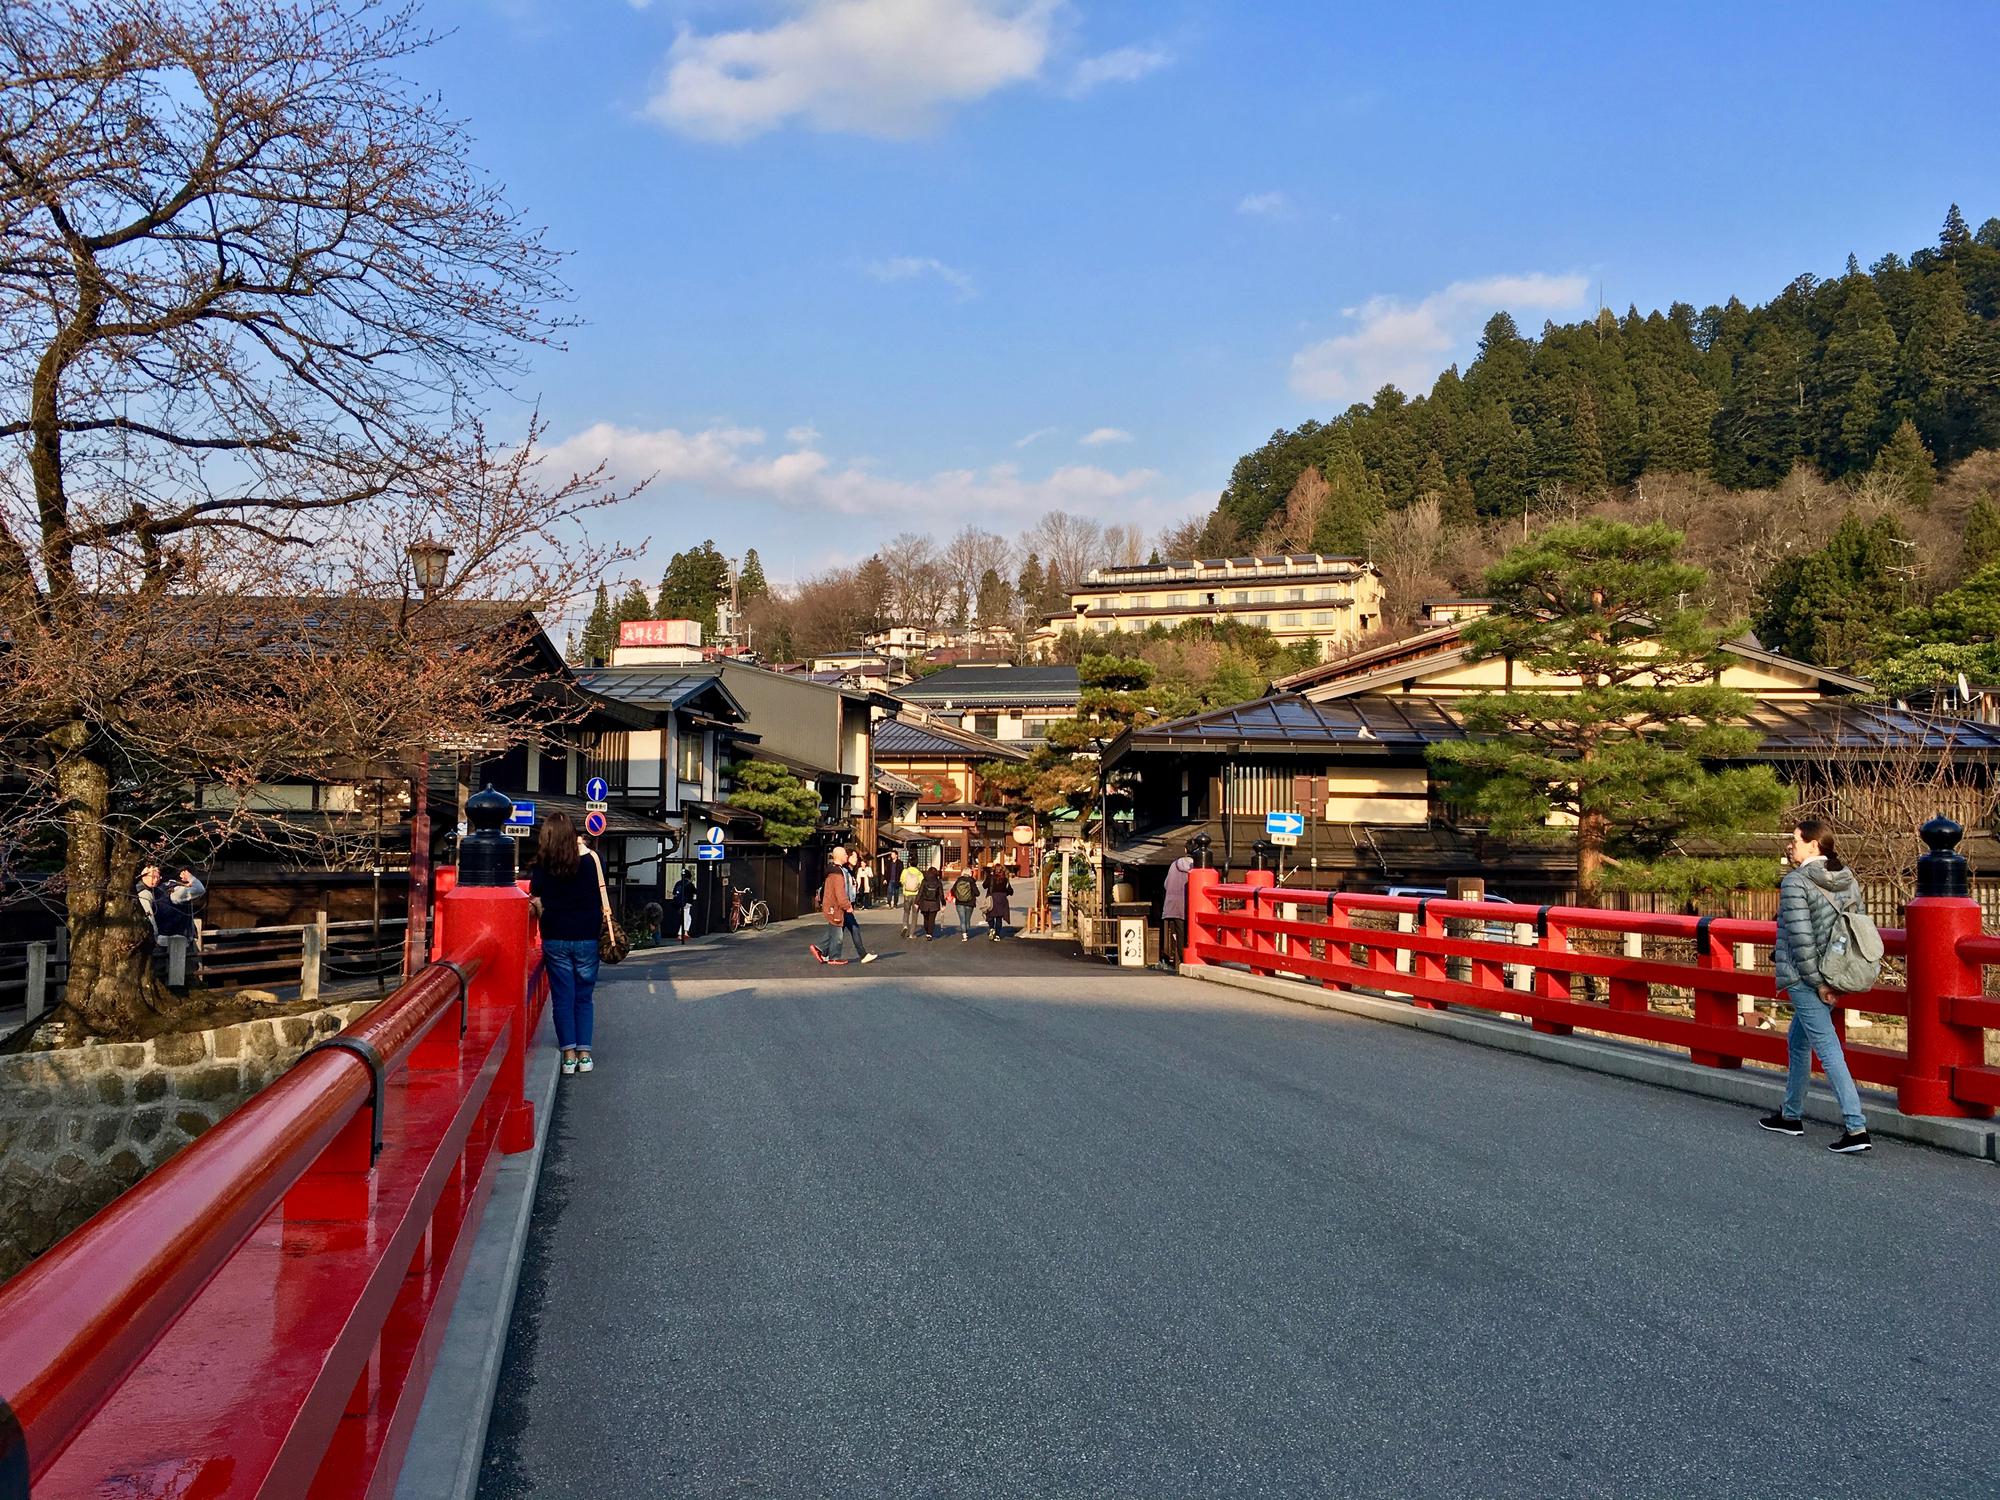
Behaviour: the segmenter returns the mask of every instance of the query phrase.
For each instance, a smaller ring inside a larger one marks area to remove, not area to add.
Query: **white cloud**
[[[1030,432],[1015,440],[1012,445],[1017,450],[1025,448],[1045,438],[1055,434],[1060,430],[1055,427],[1043,427]]]
[[[650,117],[684,134],[725,142],[743,141],[795,121],[816,129],[895,138],[913,137],[933,129],[946,109],[1039,77],[1051,54],[1062,0],[803,0],[794,16],[767,27],[701,35],[684,30],[669,53],[665,78],[646,108]]]
[[[1143,46],[1124,46],[1078,62],[1064,91],[1071,97],[1080,98],[1106,83],[1135,82],[1171,64],[1174,59],[1169,50],[1157,45]]]
[[[1133,441],[1133,435],[1125,430],[1109,427],[1098,427],[1079,439],[1080,445],[1097,446],[1116,443],[1127,443]]]
[[[1343,403],[1368,400],[1384,384],[1394,384],[1407,395],[1427,394],[1445,365],[1466,348],[1494,310],[1551,312],[1579,305],[1585,295],[1588,280],[1580,274],[1555,276],[1537,273],[1454,283],[1412,305],[1382,295],[1342,312],[1357,324],[1353,330],[1306,346],[1291,358],[1290,385],[1299,395]]]
[[[1246,195],[1239,201],[1236,211],[1241,215],[1279,220],[1288,219],[1293,216],[1293,205],[1287,194],[1282,191],[1273,190]]]
[[[787,442],[797,446],[805,446],[817,441],[822,435],[817,428],[808,423],[795,426],[788,429],[785,435]]]
[[[886,476],[856,462],[839,463],[808,445],[777,455],[764,454],[765,433],[755,428],[719,427],[691,433],[675,429],[639,430],[600,422],[549,448],[544,459],[551,473],[585,472],[604,464],[612,479],[628,484],[652,477],[653,483],[636,504],[650,508],[689,490],[709,499],[761,500],[811,516],[832,513],[929,528],[942,516],[977,516],[983,524],[1024,523],[1053,508],[1105,515],[1112,506],[1126,519],[1170,508],[1181,500],[1157,501],[1150,491],[1160,476],[1149,468],[1114,471],[1094,465],[1064,465],[1041,477],[1026,476],[1013,462],[937,473],[918,481]]]
[[[878,282],[889,283],[933,277],[952,287],[963,297],[976,296],[976,286],[971,274],[930,257],[897,256],[866,263],[861,269]]]

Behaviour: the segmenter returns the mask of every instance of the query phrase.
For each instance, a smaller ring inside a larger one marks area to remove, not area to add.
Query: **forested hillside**
[[[1447,525],[1517,516],[1568,496],[1592,496],[1661,474],[1702,476],[1732,490],[1775,486],[1802,462],[1832,481],[1862,475],[1884,462],[1897,473],[1951,463],[1983,448],[2000,448],[2000,219],[1987,219],[1975,234],[1954,204],[1935,247],[1884,256],[1865,270],[1852,256],[1837,279],[1803,275],[1759,307],[1735,299],[1699,311],[1685,302],[1652,313],[1600,311],[1593,320],[1544,327],[1538,339],[1526,338],[1505,312],[1491,317],[1470,366],[1445,370],[1427,396],[1408,397],[1391,386],[1332,420],[1278,433],[1239,462],[1199,540],[1205,551],[1223,551],[1258,542],[1309,466],[1323,478],[1328,492],[1313,507],[1314,535],[1281,541],[1339,551],[1360,550],[1380,517],[1434,495]]]

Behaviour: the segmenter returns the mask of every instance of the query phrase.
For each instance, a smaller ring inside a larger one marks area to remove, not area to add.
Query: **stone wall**
[[[283,1072],[314,1041],[336,1033],[376,1003],[372,998],[299,1015],[261,1019],[209,1031],[163,1035],[147,1042],[97,1045],[0,1058],[0,1280],[4,1280]]]

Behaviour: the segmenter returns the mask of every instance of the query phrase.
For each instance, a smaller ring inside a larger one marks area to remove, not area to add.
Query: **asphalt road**
[[[573,1496],[1995,1496],[2000,1484],[2000,1171],[1894,1142],[1856,1159],[1756,1130],[1743,1109],[1162,975],[1119,974],[1030,942],[905,944],[876,915],[884,960],[834,971],[810,963],[799,931],[692,948],[613,972],[599,992],[599,1070],[563,1082],[480,1492],[488,1500]]]

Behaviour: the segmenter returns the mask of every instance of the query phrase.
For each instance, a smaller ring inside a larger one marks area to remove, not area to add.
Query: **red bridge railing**
[[[33,1497],[311,1497],[391,1492],[501,1155],[533,1145],[533,1120],[522,1082],[545,991],[525,893],[512,884],[454,889],[440,901],[442,949],[436,959],[334,1040],[308,1051],[290,1070],[0,1288],[0,1418],[11,1406],[16,1484],[24,1467]]]
[[[1524,1018],[1539,1032],[1567,1035],[1579,1029],[1684,1049],[1695,1063],[1735,1069],[1748,1060],[1785,1065],[1786,1033],[1743,1026],[1739,1000],[1779,998],[1771,974],[1737,966],[1737,947],[1771,948],[1775,922],[1277,888],[1269,871],[1252,871],[1239,883],[1224,883],[1213,869],[1189,871],[1186,963],[1238,966],[1251,972],[1403,998],[1420,1008],[1458,1007]],[[1984,966],[2000,964],[2000,938],[1981,935],[1979,903],[1962,896],[1920,896],[1907,904],[1905,929],[1883,931],[1888,957],[1901,960],[1907,982],[1840,997],[1835,1021],[1845,1040],[1850,1013],[1905,1018],[1908,1044],[1901,1050],[1846,1041],[1846,1058],[1856,1079],[1894,1089],[1905,1114],[1988,1118],[2000,1104],[2000,1069],[1985,1062],[1985,1030],[2000,1029],[2000,1001],[1984,994]],[[1621,951],[1627,937],[1681,940],[1693,950],[1693,962]],[[1660,1008],[1663,991],[1686,997],[1672,1010]]]

